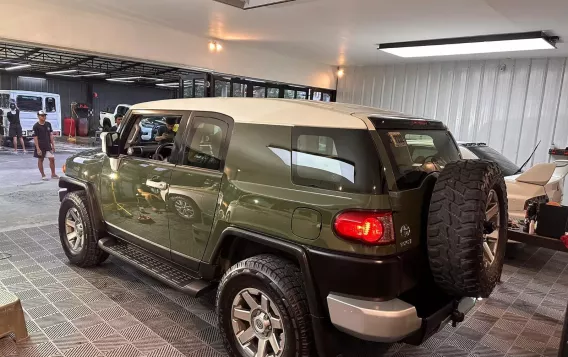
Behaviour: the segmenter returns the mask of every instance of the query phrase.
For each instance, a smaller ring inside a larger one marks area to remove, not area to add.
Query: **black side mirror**
[[[118,157],[120,153],[119,150],[119,141],[120,135],[116,132],[104,132],[100,135],[102,146],[102,150],[107,156],[112,157]]]

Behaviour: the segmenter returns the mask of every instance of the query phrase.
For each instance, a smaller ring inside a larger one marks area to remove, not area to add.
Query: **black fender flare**
[[[99,239],[105,231],[105,225],[103,217],[102,209],[97,200],[96,189],[94,185],[88,182],[67,176],[64,176],[59,179],[59,197],[61,202],[67,193],[81,190],[86,192],[87,201],[87,206],[89,214],[92,218],[93,225]]]
[[[296,259],[300,267],[304,281],[310,314],[311,314],[312,326],[316,348],[318,355],[322,357],[334,357],[335,343],[330,337],[331,336],[330,329],[332,329],[326,308],[320,304],[318,288],[314,281],[307,252],[305,248],[301,245],[284,241],[280,239],[253,232],[235,227],[227,227],[221,234],[218,242],[212,254],[212,261],[215,261],[220,255],[221,248],[236,238],[243,239],[274,249],[284,252]]]

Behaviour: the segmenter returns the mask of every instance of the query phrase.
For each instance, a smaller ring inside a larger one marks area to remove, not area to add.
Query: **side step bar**
[[[173,288],[186,293],[194,297],[198,297],[210,290],[216,285],[193,276],[185,271],[180,269],[173,264],[152,254],[125,242],[114,239],[115,238],[103,238],[98,241],[98,246],[103,250],[113,256],[143,271],[154,278]]]

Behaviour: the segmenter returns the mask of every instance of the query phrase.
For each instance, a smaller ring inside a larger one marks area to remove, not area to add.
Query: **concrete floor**
[[[28,154],[23,154],[20,149],[18,156],[13,153],[11,148],[3,148],[0,152],[0,231],[11,230],[44,223],[52,224],[56,219],[59,206],[58,197],[58,180],[42,181],[37,165],[37,159],[33,157],[33,149],[28,149]],[[62,175],[61,168],[67,157],[84,148],[68,144],[57,144],[56,149],[56,171],[58,175]],[[45,173],[49,176],[49,163],[45,159],[44,166]]]

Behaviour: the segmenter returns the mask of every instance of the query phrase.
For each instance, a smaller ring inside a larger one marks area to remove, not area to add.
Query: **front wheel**
[[[95,231],[87,209],[87,200],[85,192],[79,191],[67,193],[61,204],[59,214],[59,228],[60,238],[64,252],[71,263],[80,267],[92,267],[100,264],[108,258],[108,254],[98,247],[97,236]]]
[[[217,313],[225,347],[231,356],[252,357],[282,356],[287,357],[309,357],[312,346],[311,325],[305,290],[299,268],[289,261],[272,255],[260,255],[240,262],[230,268],[222,278],[217,295]]]

